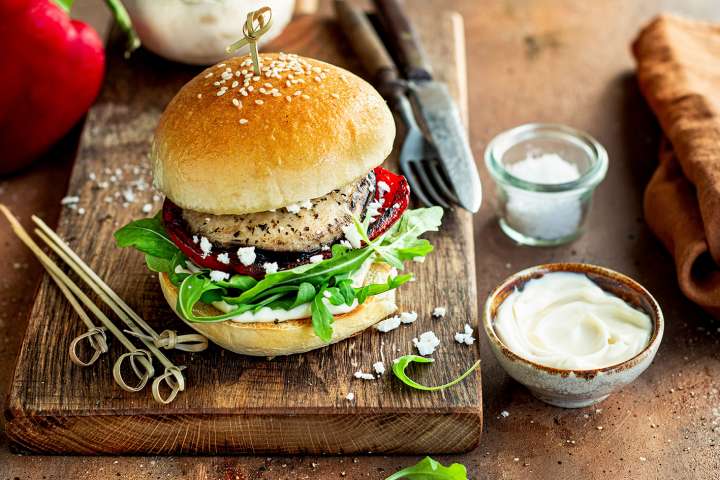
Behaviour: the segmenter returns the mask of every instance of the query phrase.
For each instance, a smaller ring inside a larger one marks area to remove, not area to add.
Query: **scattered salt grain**
[[[254,263],[256,259],[255,246],[249,247],[242,247],[238,248],[237,253],[238,258],[244,266],[248,266]]]

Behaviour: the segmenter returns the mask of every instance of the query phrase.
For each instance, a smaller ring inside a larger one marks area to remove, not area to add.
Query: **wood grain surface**
[[[30,451],[56,453],[268,453],[445,453],[471,450],[479,442],[482,422],[479,374],[450,390],[431,394],[406,388],[389,373],[372,382],[353,377],[356,370],[371,371],[373,362],[383,359],[389,370],[393,358],[413,352],[412,338],[432,329],[442,341],[433,368],[413,369],[412,373],[428,385],[446,383],[478,359],[477,347],[457,344],[452,337],[467,323],[476,326],[477,317],[471,217],[466,213],[447,211],[440,234],[431,235],[436,249],[424,264],[411,264],[419,280],[398,291],[400,311],[418,311],[418,322],[385,334],[371,329],[349,340],[312,353],[268,360],[239,356],[215,347],[198,354],[170,354],[176,364],[186,365],[187,388],[171,405],[161,406],[153,400],[148,389],[138,394],[125,392],[112,382],[112,362],[123,352],[117,341],[98,365],[83,369],[70,363],[67,353],[70,341],[84,329],[54,284],[47,277],[41,282],[17,364],[6,411],[8,436],[19,446]],[[183,331],[189,329],[175,318],[161,295],[156,278],[145,267],[143,257],[132,249],[115,249],[112,234],[116,227],[143,215],[139,210],[146,204],[158,208],[161,200],[137,185],[151,182],[146,155],[157,118],[174,93],[199,70],[175,65],[142,51],[127,64],[120,53],[122,42],[111,41],[107,81],[97,104],[90,110],[68,192],[81,198],[78,209],[64,211],[57,230],[103,279],[158,331],[168,327]],[[354,62],[341,31],[322,17],[307,16],[296,19],[268,50],[285,50],[325,60],[362,73]],[[429,44],[435,63],[457,97],[464,79],[457,77],[458,46],[453,42],[463,37],[452,30],[463,26],[457,15],[444,14],[434,19],[415,14],[419,26],[430,33],[429,24],[444,34]],[[436,306],[448,307],[448,315],[440,321],[430,315]],[[350,391],[356,396],[352,402],[345,398]]]
[[[460,11],[465,21],[469,87],[470,136],[485,188],[485,203],[474,219],[478,302],[483,302],[489,291],[510,273],[545,261],[583,260],[614,268],[642,282],[660,302],[666,317],[666,335],[653,365],[633,385],[593,408],[566,410],[543,405],[507,376],[494,359],[485,339],[481,339],[484,424],[480,446],[468,454],[436,456],[439,461],[464,463],[472,480],[517,479],[600,480],[715,479],[720,468],[718,417],[720,364],[718,323],[684,298],[676,284],[671,258],[645,226],[642,217],[642,191],[656,165],[659,130],[637,88],[628,44],[652,16],[664,11],[720,22],[720,5],[715,0],[555,0],[407,0],[414,8],[436,13],[449,8]],[[490,200],[493,192],[481,159],[486,144],[496,133],[525,122],[538,120],[564,123],[590,132],[604,144],[611,156],[608,177],[597,191],[587,234],[571,245],[548,249],[520,248],[499,232]],[[127,457],[15,455],[9,451],[6,437],[0,434],[0,479],[228,479],[383,479],[394,471],[418,461],[420,456],[134,456]],[[25,248],[11,236],[6,224],[0,221],[0,244],[6,261],[0,267],[0,392],[9,389],[11,369],[25,330],[27,315],[41,269]],[[33,211],[55,222],[71,166],[78,134],[76,130],[31,169],[0,181],[0,200],[13,206],[25,222]],[[76,7],[92,16],[105,10],[96,0],[76,0]],[[320,3],[323,15],[331,15],[328,0]]]

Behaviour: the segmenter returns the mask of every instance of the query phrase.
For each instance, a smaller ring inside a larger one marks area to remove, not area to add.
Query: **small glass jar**
[[[608,166],[608,157],[605,148],[588,134],[563,125],[533,123],[520,126],[499,134],[490,142],[485,151],[486,165],[497,186],[495,202],[501,229],[511,238],[521,244],[537,246],[551,246],[570,242],[582,234],[594,190],[605,177]],[[538,183],[524,179],[512,173],[513,165],[528,159],[558,155],[564,161],[562,166],[572,166],[580,177],[570,181],[554,182],[547,177],[554,177],[551,169],[542,173],[544,182]]]

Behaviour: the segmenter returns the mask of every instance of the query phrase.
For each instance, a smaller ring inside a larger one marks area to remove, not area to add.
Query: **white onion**
[[[225,48],[242,37],[242,29],[248,12],[267,6],[271,7],[273,25],[260,41],[261,45],[271,40],[281,33],[292,17],[296,0],[124,0],[124,4],[129,13],[134,26],[144,46],[149,50],[168,59],[184,63],[199,65],[208,65],[216,63],[227,57],[246,53],[248,47],[233,54],[226,53]]]

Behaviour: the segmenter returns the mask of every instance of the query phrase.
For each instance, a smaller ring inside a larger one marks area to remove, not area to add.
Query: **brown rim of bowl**
[[[600,373],[625,370],[637,364],[641,358],[653,347],[664,328],[664,318],[658,302],[644,287],[630,277],[610,269],[592,264],[578,263],[552,263],[538,265],[519,271],[503,280],[488,296],[483,309],[483,323],[486,334],[490,341],[496,342],[506,356],[546,372],[567,376],[572,373],[579,377],[593,377]],[[522,286],[530,280],[540,278],[546,274],[555,272],[583,273],[605,291],[619,297],[633,307],[642,311],[649,315],[653,323],[653,332],[647,345],[634,356],[620,363],[597,369],[562,369],[551,367],[534,362],[518,355],[505,345],[494,330],[493,322],[497,309],[516,288]]]

